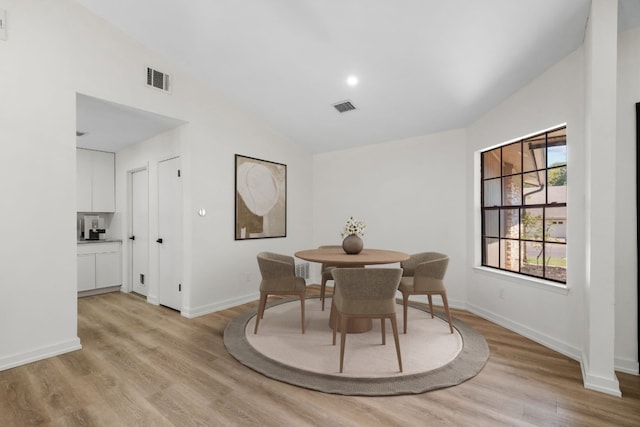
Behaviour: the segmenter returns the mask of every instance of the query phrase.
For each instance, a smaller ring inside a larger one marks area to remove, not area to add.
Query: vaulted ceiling
[[[591,0],[198,0],[76,0],[83,5],[149,48],[165,56],[236,103],[263,117],[277,129],[314,152],[328,151],[465,127],[583,43]],[[620,29],[636,27],[640,22],[640,0],[621,0],[620,7]],[[350,100],[357,109],[339,114],[332,104]],[[360,82],[354,86],[347,85],[347,77],[355,75]]]

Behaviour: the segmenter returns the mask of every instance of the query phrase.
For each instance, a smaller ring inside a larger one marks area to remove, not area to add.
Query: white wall
[[[75,93],[69,89],[69,63],[57,54],[53,46],[67,41],[49,32],[51,19],[45,7],[34,11],[16,1],[0,1],[0,6],[7,9],[7,19],[11,24],[8,41],[0,41],[0,139],[3,148],[0,158],[0,172],[2,203],[0,230],[1,241],[0,250],[0,370],[33,360],[79,348],[76,317],[76,294],[77,290],[75,218]]]
[[[0,315],[0,369],[78,348],[77,329],[75,214],[75,100],[77,92],[188,122],[180,132],[183,179],[185,248],[184,285],[187,295],[183,314],[189,317],[255,298],[260,281],[255,256],[261,249],[289,253],[307,247],[312,238],[309,216],[312,158],[297,145],[272,129],[262,120],[240,109],[163,58],[143,48],[72,1],[0,0],[0,7],[7,10],[8,41],[0,41],[0,139],[3,145],[1,171],[3,182],[20,184],[3,187],[2,253]],[[234,153],[266,159],[288,165],[287,238],[234,242]],[[173,88],[170,96],[144,86],[144,65],[148,65],[172,75]],[[119,216],[127,209],[118,195]],[[209,214],[203,218],[197,216],[198,208],[205,208]]]
[[[636,174],[636,130],[635,104],[640,102],[640,29],[620,34],[618,52],[617,131],[616,174],[616,226],[615,230],[616,244],[616,276],[615,299],[616,315],[615,348],[616,366],[628,372],[638,372],[638,344],[637,340],[638,316],[638,306],[637,245]]]
[[[583,49],[579,49],[535,79],[468,128],[467,168],[476,174],[469,173],[465,184],[469,209],[466,217],[468,257],[470,261],[467,265],[468,303],[472,311],[579,360],[583,344],[585,279],[584,230],[584,186],[585,160],[584,131],[585,127],[583,106],[584,102]],[[480,263],[479,178],[479,150],[567,122],[568,180],[568,217],[567,292],[552,286],[540,284],[533,280],[520,279],[506,274],[476,268]]]
[[[587,162],[585,136],[584,49],[580,48],[523,88],[468,128],[468,144],[467,165],[469,169],[474,168],[478,150],[564,122],[568,128],[568,249],[568,292],[564,293],[553,288],[502,274],[491,273],[474,267],[480,263],[477,237],[480,225],[476,209],[470,211],[467,219],[469,260],[473,260],[468,267],[468,303],[471,310],[580,361],[584,347],[583,337],[588,326],[584,313],[585,301],[588,297],[587,278],[587,244],[584,231],[587,227],[585,196],[586,192]],[[616,155],[615,226],[606,226],[600,231],[615,233],[615,254],[615,369],[631,373],[638,373],[637,309],[637,272],[635,186],[635,103],[640,101],[640,31],[633,31],[620,35],[618,66],[618,117]],[[467,183],[469,203],[479,206],[477,180],[470,174]],[[501,288],[504,293],[504,300],[499,297]]]
[[[465,226],[467,206],[463,190],[468,177],[464,161],[465,151],[465,131],[459,130],[446,132],[341,151],[319,154],[314,157],[313,205],[309,211],[313,213],[314,245],[341,244],[340,234],[348,217],[353,216],[366,222],[367,226],[364,242],[365,247],[404,251],[410,253],[429,251],[443,252],[451,257],[446,279],[451,306],[463,306],[466,299],[465,266],[467,262],[465,247],[466,243],[466,230]],[[318,275],[317,266],[314,273]]]
[[[610,172],[616,168],[616,114],[618,13],[617,8],[618,0],[593,0],[584,42],[585,58],[586,175],[585,212],[586,221],[585,236],[587,265],[586,286],[588,291],[585,298],[586,322],[584,331],[585,341],[581,363],[585,387],[620,395],[619,386],[614,370],[615,324],[615,233],[603,233],[601,226],[605,224],[615,224],[615,194],[616,180],[615,173]]]
[[[183,196],[189,205],[185,207],[186,235],[192,239],[187,245],[192,251],[184,255],[188,263],[185,267],[192,275],[184,278],[191,292],[185,312],[186,316],[193,316],[233,306],[243,302],[257,299],[260,276],[256,259],[257,253],[267,250],[291,255],[298,250],[307,248],[311,239],[312,228],[309,218],[309,207],[311,203],[312,157],[299,146],[288,141],[280,135],[245,120],[235,123],[226,117],[218,117],[214,115],[204,115],[201,122],[195,123],[192,119],[185,127],[185,139],[189,147],[189,167],[185,169],[185,183],[190,193]],[[241,154],[287,165],[287,237],[234,241],[235,154]],[[197,211],[203,207],[208,214],[204,217],[197,216]]]

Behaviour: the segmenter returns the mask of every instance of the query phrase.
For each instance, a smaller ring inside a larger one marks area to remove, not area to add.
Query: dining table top
[[[379,249],[371,249],[365,248],[358,254],[346,254],[342,248],[338,247],[309,249],[296,252],[294,255],[298,258],[308,261],[341,266],[356,266],[380,264],[387,264],[405,261],[410,258],[409,254],[403,252]]]

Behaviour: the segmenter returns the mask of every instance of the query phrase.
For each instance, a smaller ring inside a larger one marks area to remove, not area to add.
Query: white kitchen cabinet
[[[95,264],[95,254],[79,254],[77,258],[78,262],[78,292],[83,291],[95,289],[96,285]]]
[[[95,253],[95,282],[96,288],[99,288],[120,285],[120,250],[113,252]]]
[[[92,150],[80,149],[76,149],[77,205],[77,212],[115,212],[115,154],[113,153]]]
[[[106,242],[104,243],[79,243],[77,252],[78,262],[78,292],[91,291],[109,288],[121,285],[121,242]]]

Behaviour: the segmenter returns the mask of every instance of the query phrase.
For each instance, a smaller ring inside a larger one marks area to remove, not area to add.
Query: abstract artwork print
[[[286,237],[286,165],[236,154],[235,159],[235,240],[240,240],[262,238]]]

